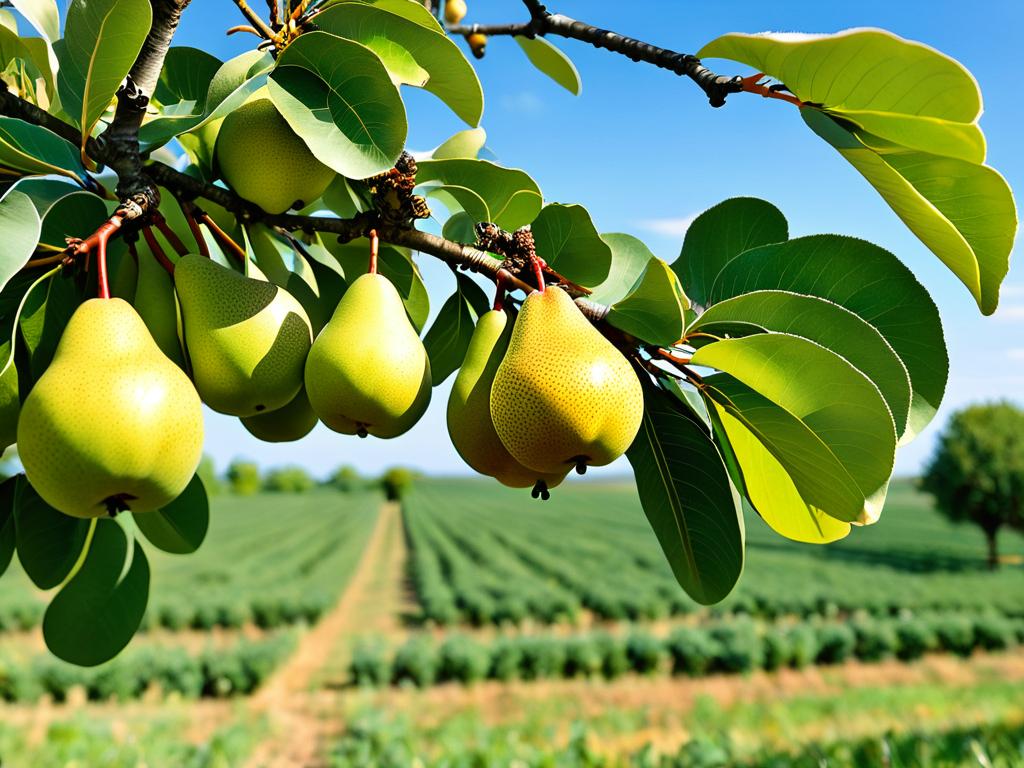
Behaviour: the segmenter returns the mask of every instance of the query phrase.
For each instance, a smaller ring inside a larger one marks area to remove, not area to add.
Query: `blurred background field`
[[[755,518],[747,519],[748,561],[740,586],[723,604],[708,609],[694,604],[676,586],[629,482],[575,482],[558,489],[551,501],[528,503],[521,493],[470,480],[419,478],[406,487],[400,504],[387,502],[379,484],[348,477],[325,487],[302,482],[288,491],[268,491],[267,477],[245,486],[237,476],[213,501],[211,534],[196,557],[154,556],[153,596],[142,633],[118,659],[93,669],[74,668],[47,655],[39,630],[43,604],[25,576],[8,573],[0,599],[0,753],[5,765],[287,765],[274,755],[292,754],[297,764],[344,766],[569,766],[882,765],[957,766],[1024,764],[1024,537],[1001,535],[1001,568],[989,572],[983,534],[939,517],[909,479],[894,483],[880,526],[856,529],[847,540],[822,548],[782,541]]]

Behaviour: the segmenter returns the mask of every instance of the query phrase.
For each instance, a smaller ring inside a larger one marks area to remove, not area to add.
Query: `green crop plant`
[[[100,665],[126,647],[150,610],[150,560],[198,551],[210,523],[208,497],[198,473],[204,434],[200,403],[241,419],[257,440],[300,440],[318,420],[342,435],[390,439],[419,422],[436,386],[467,365],[451,408],[460,414],[473,387],[483,387],[453,437],[474,467],[539,499],[567,494],[566,474],[626,457],[634,472],[641,507],[662,553],[637,559],[613,551],[606,565],[616,584],[576,573],[565,551],[603,546],[554,536],[554,514],[530,537],[490,530],[480,546],[509,549],[499,576],[480,578],[482,553],[464,553],[434,526],[441,574],[453,588],[448,600],[433,565],[418,565],[429,621],[514,622],[571,618],[582,606],[606,618],[644,620],[727,601],[744,571],[748,509],[783,538],[818,544],[870,537],[885,500],[897,450],[930,423],[945,393],[949,361],[937,305],[905,261],[876,244],[837,233],[792,237],[784,213],[762,198],[733,197],[696,216],[671,264],[629,235],[604,232],[581,204],[550,202],[530,174],[482,158],[484,88],[457,40],[482,59],[495,37],[512,36],[537,68],[575,95],[580,75],[551,39],[574,40],[681,76],[714,108],[755,96],[836,150],[965,288],[984,316],[996,311],[1018,222],[1012,192],[1000,173],[986,164],[979,83],[960,63],[929,47],[882,30],[862,28],[823,35],[729,33],[686,55],[624,37],[527,1],[523,23],[461,26],[465,8],[437,9],[409,0],[236,4],[255,38],[251,49],[225,62],[199,49],[172,45],[179,22],[200,12],[186,0],[36,0],[9,4],[40,36],[17,36],[4,15],[0,104],[0,233],[0,435],[19,444],[24,473],[0,484],[0,565],[17,558],[37,589],[53,593],[42,621],[46,643],[55,656],[84,666]],[[751,588],[721,609],[726,612],[819,613],[825,600],[840,614],[872,600],[872,613],[898,611],[910,590],[854,596],[850,606],[795,577],[791,603]],[[318,598],[296,610],[275,599],[295,573],[282,573],[277,589],[236,613],[217,606],[163,612],[177,626],[305,621],[322,609]],[[423,88],[467,127],[418,159],[406,150],[411,132],[403,88]],[[454,291],[433,314],[419,261],[436,257],[458,271]],[[489,336],[467,358],[479,317],[503,312],[508,347]],[[527,595],[513,596],[500,581],[542,572]],[[239,492],[256,492],[259,477],[240,465],[230,483]],[[737,638],[725,638],[733,667],[755,662]],[[392,473],[383,484],[390,501],[404,500],[411,490]],[[729,61],[741,74],[718,75],[701,58]]]

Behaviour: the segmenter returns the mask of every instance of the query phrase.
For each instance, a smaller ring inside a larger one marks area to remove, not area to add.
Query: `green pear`
[[[404,433],[416,423],[425,411],[431,397],[431,378],[429,362],[423,345],[407,317],[401,297],[391,282],[381,274],[363,274],[348,287],[330,320],[317,337],[310,352],[305,369],[306,390],[314,412],[330,429],[347,434],[370,434],[383,438],[391,438]]]
[[[310,323],[301,305],[286,291],[267,281],[250,278],[202,256],[186,255],[176,265],[174,277],[181,306],[184,337],[196,387],[205,404],[220,412],[243,417],[284,407],[297,395],[302,385],[305,360],[312,342]]]
[[[469,344],[463,364],[455,380],[448,400],[447,415],[448,431],[456,450],[469,466],[482,474],[492,476],[509,487],[529,487],[542,482],[545,488],[553,488],[560,483],[569,467],[559,474],[540,473],[526,468],[511,455],[499,438],[491,416],[490,405],[492,383],[508,346],[514,323],[505,311],[491,310],[480,317]]]
[[[137,245],[139,258],[137,283],[135,289],[133,303],[153,338],[164,354],[181,368],[185,369],[184,357],[179,334],[179,324],[177,300],[175,296],[174,280],[160,264],[144,241]]]
[[[317,418],[310,404],[304,388],[288,404],[276,410],[262,413],[241,419],[242,425],[253,435],[262,441],[274,443],[296,441],[306,436],[316,426]]]
[[[217,134],[215,149],[216,162],[224,179],[233,190],[268,213],[275,214],[313,202],[320,197],[334,178],[335,172],[318,161],[302,139],[295,133],[270,99],[262,91],[226,117]]]
[[[523,465],[539,472],[558,473],[574,466],[582,473],[587,465],[603,466],[617,459],[631,444],[639,429],[643,412],[643,396],[640,383],[626,358],[584,317],[567,293],[554,285],[543,292],[532,292],[523,302],[506,354],[495,375],[491,395],[491,413],[498,436],[513,457]]]
[[[165,506],[184,490],[200,462],[203,439],[203,419],[200,399],[188,377],[160,351],[137,312],[125,301],[114,298],[89,300],[78,307],[65,328],[52,361],[24,401],[17,432],[19,455],[30,483],[48,504],[69,515],[88,519],[124,510],[146,512]]]

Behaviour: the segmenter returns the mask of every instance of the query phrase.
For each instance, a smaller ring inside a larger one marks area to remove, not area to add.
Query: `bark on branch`
[[[552,35],[585,42],[599,48],[623,55],[635,62],[645,62],[689,78],[699,86],[707,96],[712,107],[724,106],[727,95],[743,91],[742,78],[718,75],[704,66],[696,56],[663,48],[579,21],[564,15],[550,13],[544,5],[534,0],[523,0],[531,14],[531,21],[523,23],[484,25],[455,25],[448,28],[449,33],[466,36],[479,33],[490,36],[505,35],[530,37]]]

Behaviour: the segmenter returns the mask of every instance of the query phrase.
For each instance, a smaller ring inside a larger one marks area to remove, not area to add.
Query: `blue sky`
[[[937,420],[915,442],[898,451],[897,473],[914,474],[930,453],[937,430],[952,410],[972,401],[1005,397],[1020,401],[1024,392],[1024,266],[1012,264],[997,314],[983,319],[966,290],[908,230],[849,164],[807,130],[791,106],[747,95],[733,96],[726,108],[711,110],[697,87],[668,73],[571,41],[555,41],[575,62],[583,80],[583,95],[574,98],[531,68],[513,40],[493,39],[478,69],[485,91],[488,146],[502,164],[525,169],[538,181],[548,202],[577,202],[587,207],[601,231],[630,233],[642,238],[662,259],[675,260],[689,219],[728,196],[749,195],[770,199],[788,216],[792,236],[828,232],[864,237],[892,251],[914,270],[940,306],[952,363],[947,397]],[[989,142],[989,163],[1000,170],[1016,190],[1024,189],[1024,157],[1019,146],[1024,107],[1013,75],[1020,31],[1024,26],[1024,4],[1012,1],[979,3],[943,2],[786,3],[551,0],[550,9],[679,51],[693,52],[721,33],[767,31],[832,32],[855,26],[877,26],[926,43],[962,61],[978,78],[986,102],[982,125]],[[436,390],[428,415],[408,434],[391,441],[359,440],[334,434],[322,426],[300,443],[274,446],[256,441],[233,419],[209,412],[207,449],[222,468],[233,457],[248,457],[266,465],[301,463],[320,474],[347,462],[368,473],[399,463],[447,474],[467,472],[448,441],[443,417],[449,382]],[[242,21],[230,0],[200,0],[189,8],[175,44],[200,47],[224,59],[242,51],[256,39],[249,36],[224,37],[223,30]],[[410,124],[409,149],[427,150],[465,126],[429,94],[405,88]],[[518,0],[469,0],[469,23],[523,20],[525,12]],[[451,273],[428,256],[420,259],[435,311],[452,289]],[[750,74],[746,68],[726,62],[708,62],[722,73]],[[623,461],[603,471],[629,471]]]

